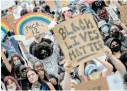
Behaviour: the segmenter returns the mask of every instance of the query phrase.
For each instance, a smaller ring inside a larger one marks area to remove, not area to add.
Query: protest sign
[[[15,34],[20,35],[24,35],[28,38],[30,38],[37,35],[42,34],[40,33],[44,32],[48,30],[48,26],[52,21],[53,20],[52,17],[51,17],[48,15],[43,13],[39,13],[35,12],[36,13],[30,13],[23,16],[19,19],[17,20],[15,28]]]
[[[3,16],[1,19],[7,22],[10,27],[10,29],[14,29],[14,18],[13,14],[8,14],[10,15]]]
[[[90,14],[86,14],[84,15],[80,15],[72,19],[70,19],[57,25],[56,26],[53,30],[56,38],[59,42],[61,48],[66,58],[74,62],[74,64],[80,63],[81,62],[88,61],[95,58],[96,57],[103,55],[102,48],[103,50],[103,45],[104,45],[103,41],[96,24],[94,20],[92,15]]]
[[[60,6],[61,8],[66,6],[69,5],[70,1],[68,0],[60,0]]]
[[[126,26],[127,24],[127,5],[121,5],[120,8],[120,10],[121,22],[125,24]]]
[[[50,8],[52,12],[53,11],[55,11],[53,10],[57,7],[56,6],[53,0],[51,1],[52,0],[46,1],[48,0],[44,1],[50,6],[53,6]]]
[[[100,78],[100,79],[87,82],[84,82],[77,85],[75,87],[76,90],[109,90],[108,85],[106,79],[107,78]]]
[[[114,9],[109,8],[111,7],[106,7],[106,9],[110,17],[114,20],[118,20],[118,16],[116,14],[113,10]]]

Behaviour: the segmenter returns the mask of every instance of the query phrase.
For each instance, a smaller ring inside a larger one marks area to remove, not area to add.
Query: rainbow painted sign
[[[36,36],[36,35],[41,33],[41,32],[49,30],[48,29],[48,25],[52,22],[53,18],[46,14],[38,12],[39,13],[35,12],[31,12],[33,13],[29,13],[23,16],[17,20],[14,31],[16,33],[14,34],[20,35],[24,35],[28,37],[29,35],[29,37]]]
[[[10,31],[10,27],[7,22],[6,22],[3,20],[1,20],[1,39],[3,39],[6,34]]]

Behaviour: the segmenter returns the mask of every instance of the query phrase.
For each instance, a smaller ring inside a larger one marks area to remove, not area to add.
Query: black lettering
[[[99,35],[96,31],[98,30],[93,30],[93,33],[96,34],[95,39],[99,39]]]
[[[92,43],[90,43],[86,45],[89,46],[91,51],[93,52],[94,50],[92,46]]]
[[[102,49],[104,45],[103,44],[99,39],[98,43],[101,49]]]
[[[72,56],[73,57],[74,57],[75,60],[76,56],[77,55],[75,55],[73,50],[70,52],[69,53],[70,59],[73,60]]]
[[[73,46],[75,46],[79,45],[79,42],[76,41],[77,36],[76,35],[69,38],[72,39],[73,39],[74,43]]]
[[[83,36],[80,32],[79,35],[84,41],[85,42],[87,41],[86,37],[87,39],[86,33],[87,32],[84,32]]]
[[[83,50],[84,54],[86,54],[85,45],[83,46],[81,46],[80,49]]]
[[[65,26],[64,27],[64,28],[67,33],[67,35],[73,34],[73,31],[68,32]]]
[[[68,49],[72,48],[72,45],[68,46],[68,45],[65,41],[65,44]]]
[[[82,20],[80,18],[79,23],[79,24],[82,30],[85,30],[85,26],[83,24]]]
[[[84,20],[87,26],[87,28],[92,28],[94,27],[91,21],[89,19],[88,22],[85,18]],[[91,24],[91,27],[90,26]]]
[[[91,42],[92,40],[93,42],[94,38],[92,38],[91,33],[92,35],[92,31],[88,31],[88,35]]]
[[[40,26],[38,22],[36,22],[36,25],[37,27]]]
[[[36,28],[36,25],[35,27],[33,23],[32,28]]]
[[[28,25],[27,27],[26,25],[27,34],[29,30],[29,29]]]
[[[78,32],[76,31],[80,30],[80,28],[75,26],[72,22],[71,26],[73,31]]]
[[[78,57],[79,56],[83,54],[77,49],[75,49],[75,51]]]
[[[65,33],[62,27],[61,29],[60,27],[59,32],[61,35],[63,39],[63,41],[66,37],[66,31]]]
[[[99,42],[93,42],[93,44],[96,50],[99,50],[98,46],[99,47],[98,45],[97,47],[97,43]]]

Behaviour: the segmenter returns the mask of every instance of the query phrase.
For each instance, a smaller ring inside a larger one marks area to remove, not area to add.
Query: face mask
[[[119,38],[120,32],[118,31],[116,31],[112,33],[112,37],[117,38]]]
[[[101,31],[104,33],[108,33],[109,29],[109,27],[107,26],[105,26],[101,28]]]
[[[90,80],[96,80],[100,78],[100,76],[98,72],[95,72],[90,75],[89,76]]]
[[[112,52],[116,52],[120,51],[120,47],[121,48],[118,44],[118,46],[116,46],[112,48],[111,49]]]
[[[21,61],[19,60],[17,60],[15,61],[14,62],[15,65],[20,65],[21,63]]]
[[[12,87],[14,88],[9,88],[8,91],[16,91],[16,86]]]

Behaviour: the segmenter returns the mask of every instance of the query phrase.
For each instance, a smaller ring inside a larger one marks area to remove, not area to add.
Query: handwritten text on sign
[[[80,15],[74,18],[64,22],[56,26],[53,30],[55,34],[55,36],[59,42],[63,52],[66,58],[67,58],[75,62],[75,63],[84,61],[88,61],[88,60],[92,59],[97,56],[103,55],[103,53],[99,54],[100,51],[101,53],[103,46],[103,41],[100,34],[98,29],[96,25],[92,15],[91,14],[87,14],[85,15]]]
[[[31,35],[31,36],[35,36],[42,33],[42,32],[46,31],[48,27],[47,24],[44,23],[40,21],[31,21],[27,23],[24,27],[24,32],[26,36]],[[47,26],[47,27],[46,28],[46,26]]]

